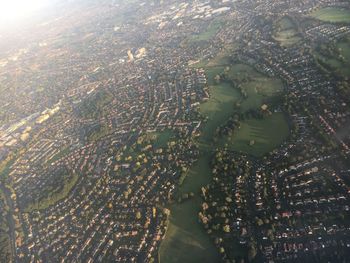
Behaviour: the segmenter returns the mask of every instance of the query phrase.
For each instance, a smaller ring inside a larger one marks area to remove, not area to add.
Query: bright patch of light
[[[49,0],[0,0],[0,21],[5,22],[9,22],[17,20],[26,18],[27,17],[35,14],[35,12],[42,8],[46,5]]]

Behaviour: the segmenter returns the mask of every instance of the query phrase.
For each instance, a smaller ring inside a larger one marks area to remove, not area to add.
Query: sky
[[[34,16],[36,12],[45,7],[50,1],[51,0],[0,0],[0,23],[4,25],[4,24],[8,24],[15,23],[21,20],[23,21],[24,20],[29,17]]]

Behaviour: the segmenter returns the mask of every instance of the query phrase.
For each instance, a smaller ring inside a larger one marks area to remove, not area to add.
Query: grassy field
[[[235,82],[240,84],[246,93],[248,97],[240,101],[242,112],[251,109],[255,109],[260,108],[262,104],[266,103],[267,100],[272,97],[278,95],[278,93],[282,92],[283,84],[281,80],[275,78],[271,78],[259,73],[253,68],[247,65],[241,64],[235,64],[230,67],[229,75]]]
[[[79,176],[77,175],[73,175],[68,181],[64,183],[63,189],[59,192],[53,194],[49,193],[49,196],[46,197],[42,199],[37,203],[32,203],[28,205],[25,209],[25,212],[29,212],[33,210],[40,210],[45,209],[52,205],[53,205],[67,197],[70,192],[76,184],[79,178]]]
[[[340,56],[344,58],[340,60],[341,66],[337,68],[343,76],[349,77],[350,75],[350,40],[349,38],[345,40],[338,42],[336,45],[340,55]]]
[[[2,258],[1,262],[13,262],[11,250],[11,242],[10,231],[12,231],[10,227],[10,217],[12,217],[12,214],[9,207],[7,202],[5,192],[4,194],[3,187],[5,186],[1,186],[0,191],[0,211],[1,215],[0,220],[0,254]]]
[[[170,207],[171,213],[167,232],[159,251],[160,263],[191,262],[205,262],[211,263],[220,262],[218,251],[198,221],[198,214],[202,200],[199,194],[201,186],[208,184],[212,177],[210,162],[214,148],[221,146],[221,142],[214,143],[213,137],[218,126],[226,122],[235,111],[235,103],[242,101],[242,96],[238,89],[234,87],[227,82],[215,83],[214,78],[217,74],[221,74],[229,62],[228,57],[214,60],[202,64],[206,71],[209,87],[210,99],[200,105],[199,112],[208,119],[204,126],[201,135],[198,140],[200,155],[198,160],[190,169],[188,175],[179,189],[180,194],[193,192],[195,197],[180,204],[176,203]],[[230,144],[236,151],[244,151],[259,156],[275,148],[288,134],[288,127],[283,114],[277,113],[263,120],[250,120],[242,124],[242,129],[235,136]],[[244,102],[246,108],[255,107],[260,107],[265,96],[272,96],[282,89],[282,84],[279,80],[268,78],[257,72],[252,67],[241,64],[231,66],[230,75],[238,81],[243,82],[249,96]],[[256,144],[252,147],[248,145],[251,139],[256,140]],[[238,255],[241,251],[230,252]],[[240,249],[235,245],[232,249]]]
[[[256,156],[256,157],[260,157],[276,148],[278,146],[285,140],[289,133],[289,128],[283,113],[274,113],[266,118],[261,120],[257,119],[252,119],[242,122],[240,129],[234,132],[232,136],[228,138],[225,142],[229,144],[229,147],[236,151],[239,151]],[[254,141],[254,145],[250,145],[250,141]]]
[[[231,63],[230,56],[233,52],[239,48],[239,45],[229,44],[224,47],[217,55],[217,56],[209,60],[200,60],[196,63],[191,65],[191,67],[196,68],[206,68],[207,72],[212,68],[223,67],[230,66]]]
[[[300,36],[298,34],[297,27],[289,17],[284,17],[278,21],[274,27],[274,39],[278,41],[282,46],[289,46],[293,45],[297,43],[301,40]]]
[[[207,263],[212,263],[219,262],[219,257],[217,251],[209,237],[204,231],[196,219],[199,208],[198,203],[189,201],[171,208],[171,210],[174,215],[171,216],[165,240],[162,243],[160,249],[160,258],[162,263],[190,262]],[[181,220],[186,220],[186,222],[181,222]]]
[[[310,13],[310,16],[316,19],[323,21],[335,23],[350,23],[350,10],[342,9],[344,8],[330,7],[324,7],[326,8],[321,8],[314,11]]]
[[[209,41],[213,36],[214,37],[220,28],[223,24],[224,23],[220,20],[213,20],[208,26],[205,31],[204,31],[199,34],[191,36],[192,37],[188,40],[191,42]]]
[[[160,132],[153,132],[149,133],[146,135],[146,139],[148,139],[152,141],[154,141],[154,146],[157,148],[163,148],[167,146],[167,144],[174,135],[175,135],[173,131],[168,129],[165,130]]]
[[[203,60],[199,60],[199,61],[191,65],[190,67],[200,69],[198,68],[202,68],[206,67],[206,66],[208,62],[209,61]]]
[[[201,137],[201,141],[207,142],[212,140],[215,131],[217,127],[226,121],[234,112],[234,104],[240,99],[240,95],[238,91],[229,85],[225,83],[218,85],[214,86],[210,86],[210,100],[200,105],[200,110],[201,114],[207,117],[208,121],[204,127],[203,132]]]
[[[189,262],[196,262],[213,263],[218,262],[219,256],[217,250],[210,239],[202,227],[198,222],[198,214],[201,203],[201,199],[198,193],[200,187],[209,183],[211,176],[211,170],[209,166],[210,160],[210,155],[205,152],[191,169],[180,190],[181,193],[195,192],[195,197],[181,204],[175,204],[170,207],[171,214],[166,237],[162,243],[160,249],[160,258],[162,263]]]
[[[56,154],[49,159],[46,164],[47,165],[49,165],[57,161],[67,155],[70,151],[69,147],[65,147]]]
[[[13,165],[16,160],[15,154],[14,156],[10,156],[8,157],[0,163],[0,180],[2,180],[6,179],[10,172],[10,169],[12,165]]]
[[[219,262],[219,256],[216,248],[202,227],[198,222],[198,214],[201,203],[201,199],[199,193],[201,187],[209,183],[212,177],[210,165],[211,153],[211,148],[215,148],[211,144],[214,133],[217,126],[224,122],[230,117],[233,112],[233,105],[240,97],[239,92],[227,84],[214,85],[213,79],[215,75],[222,72],[223,67],[213,67],[207,70],[208,77],[211,83],[210,90],[210,100],[200,105],[200,113],[209,118],[205,124],[203,131],[199,139],[199,149],[201,154],[196,164],[192,166],[185,180],[180,188],[180,194],[191,192],[195,194],[194,198],[180,204],[175,204],[170,207],[171,215],[166,236],[160,247],[159,255],[161,263],[190,262],[205,262],[212,263]]]
[[[331,52],[327,51],[327,52],[321,54],[321,53],[315,50],[313,53],[315,57],[321,64],[326,65],[331,71],[335,71],[336,73],[345,77],[349,77],[350,75],[350,39],[348,38],[337,42],[335,45],[336,49]]]
[[[244,111],[251,109],[257,109],[261,107],[267,100],[275,95],[282,90],[282,83],[279,79],[268,78],[262,77],[264,78],[259,78],[253,81],[243,85],[246,91],[248,96],[241,104],[241,109]]]

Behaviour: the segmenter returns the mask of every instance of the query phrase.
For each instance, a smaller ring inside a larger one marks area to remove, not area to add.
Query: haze
[[[47,0],[22,0],[6,1],[2,0],[4,1],[0,1],[0,24],[2,25],[7,23],[7,24],[19,21],[24,19],[35,14],[35,12],[39,10],[49,3],[48,2]]]

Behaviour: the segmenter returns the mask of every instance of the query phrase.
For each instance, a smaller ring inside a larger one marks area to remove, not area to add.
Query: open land
[[[349,2],[307,0],[285,1],[132,1],[61,1],[38,22],[28,20],[16,34],[10,29],[0,29],[0,61],[0,214],[0,258],[10,262],[196,262],[287,262],[296,261],[319,262],[346,262],[350,255],[350,187],[349,84],[350,38]]]

